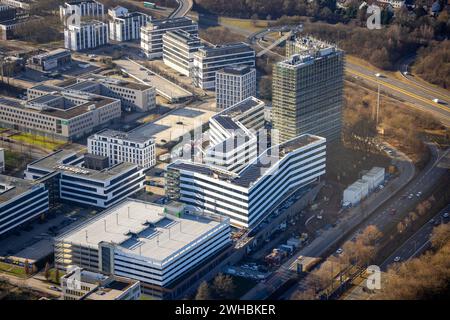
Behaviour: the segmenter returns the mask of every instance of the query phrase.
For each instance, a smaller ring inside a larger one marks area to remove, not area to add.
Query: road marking
[[[426,103],[434,107],[436,107],[446,112],[450,112],[450,109],[443,106],[431,100],[422,97],[405,90],[398,87],[389,83],[379,80],[375,79],[372,77],[350,69],[346,67],[346,71],[353,74],[361,77],[377,84],[379,83],[384,86],[404,94],[408,96]],[[443,115],[445,117],[450,119],[450,117]]]

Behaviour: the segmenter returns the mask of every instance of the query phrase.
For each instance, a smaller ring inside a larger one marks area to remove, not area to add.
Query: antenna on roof
[[[88,231],[86,228],[85,233],[86,242],[88,242]]]
[[[159,233],[157,236],[157,246],[159,246]]]
[[[106,219],[104,219],[104,230],[106,233]]]

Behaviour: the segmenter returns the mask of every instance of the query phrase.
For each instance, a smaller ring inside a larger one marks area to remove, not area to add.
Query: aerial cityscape
[[[300,303],[304,300],[444,300],[450,298],[450,2],[442,0],[107,0],[0,0],[0,300],[126,300],[181,301],[174,315],[209,315],[220,310],[189,308],[199,301],[253,301],[235,310],[224,302],[225,314],[278,315],[278,300]]]

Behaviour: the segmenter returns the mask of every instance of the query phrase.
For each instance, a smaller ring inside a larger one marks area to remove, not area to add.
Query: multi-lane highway
[[[186,15],[192,8],[193,4],[193,0],[177,0],[175,1],[179,4],[178,8],[169,15],[169,18],[173,18],[182,17]]]

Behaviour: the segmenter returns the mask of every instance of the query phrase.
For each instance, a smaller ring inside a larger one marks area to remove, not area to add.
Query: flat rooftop
[[[95,81],[99,83],[114,85],[118,86],[135,90],[139,90],[143,91],[148,89],[152,87],[153,86],[143,84],[141,83],[130,81],[125,81],[125,80],[108,77],[96,74],[89,74],[84,77],[77,79],[78,83],[82,83],[82,81],[89,81],[93,82]],[[66,88],[72,88],[70,86]]]
[[[9,176],[0,174],[0,205],[28,191],[37,184],[37,183],[19,178]]]
[[[109,129],[105,129],[103,130],[98,132],[90,136],[89,139],[93,139],[96,136],[110,138],[114,138],[126,140],[132,142],[140,143],[144,143],[150,140],[154,139],[148,136],[145,136],[138,132],[125,132],[114,130]]]
[[[233,43],[221,45],[211,46],[205,46],[199,49],[197,53],[195,54],[199,54],[206,57],[211,57],[224,55],[229,54],[245,52],[255,52],[254,50],[251,46],[244,42],[236,42],[238,43]]]
[[[253,68],[249,66],[243,65],[237,65],[233,66],[228,66],[217,72],[219,73],[228,74],[239,75],[243,75],[248,73],[253,70]]]
[[[254,97],[249,97],[234,105],[227,108],[218,114],[217,116],[227,116],[234,117],[242,114],[258,106],[264,106],[264,102]]]
[[[115,243],[121,250],[143,256],[158,263],[163,263],[174,254],[211,230],[220,224],[220,220],[189,214],[184,214],[180,217],[165,213],[165,207],[152,203],[141,202],[137,200],[128,199],[100,214],[71,231],[59,237],[58,241],[70,242],[80,245],[97,247],[100,242]]]
[[[100,180],[107,180],[120,174],[136,166],[135,164],[124,162],[118,164],[106,169],[98,170],[89,169],[82,166],[83,161],[79,160],[85,157],[81,154],[77,154],[72,151],[66,150],[59,150],[39,160],[32,162],[29,166],[33,168],[39,168],[51,172],[59,171],[89,179]],[[72,165],[73,162],[81,163],[76,165]]]

